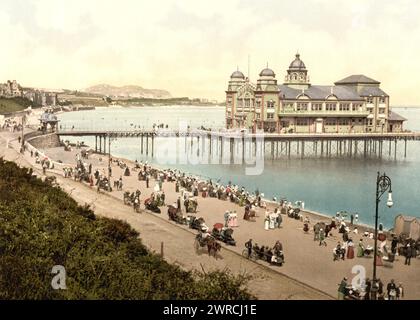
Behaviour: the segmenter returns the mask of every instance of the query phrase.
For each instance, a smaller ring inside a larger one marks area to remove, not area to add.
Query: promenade
[[[282,228],[268,231],[263,228],[264,213],[261,208],[256,222],[249,222],[242,219],[244,208],[227,201],[198,197],[198,210],[197,217],[203,217],[210,228],[215,222],[223,222],[223,215],[226,210],[234,210],[238,213],[239,227],[235,228],[233,236],[237,242],[237,247],[223,247],[220,260],[211,259],[205,254],[197,255],[193,248],[194,232],[184,227],[168,221],[165,206],[161,215],[149,213],[135,214],[132,208],[122,204],[123,192],[141,189],[143,202],[153,190],[154,182],[149,183],[151,188],[147,189],[144,181],[138,181],[135,171],[130,177],[124,177],[121,169],[113,164],[113,180],[123,176],[123,191],[104,192],[97,194],[96,189],[69,179],[63,179],[61,170],[54,170],[60,185],[81,203],[91,203],[97,214],[127,221],[139,232],[145,244],[159,253],[162,241],[164,245],[164,257],[170,262],[175,262],[187,269],[195,268],[208,270],[212,268],[228,268],[236,273],[247,272],[258,277],[250,283],[250,289],[261,299],[323,299],[336,296],[338,284],[345,275],[351,280],[354,276],[352,269],[356,264],[366,267],[367,276],[371,278],[373,258],[358,258],[342,261],[333,261],[332,251],[338,241],[343,240],[337,230],[332,231],[333,236],[327,239],[327,247],[321,247],[313,241],[313,232],[305,234],[302,229],[302,222],[283,216]],[[418,299],[420,295],[420,275],[419,271],[420,259],[413,259],[411,266],[404,266],[404,257],[397,257],[392,268],[378,267],[378,275],[385,285],[392,279],[403,284],[407,299]],[[278,239],[283,243],[286,262],[282,267],[272,267],[265,263],[258,264],[248,261],[240,256],[246,242],[250,237],[260,245],[273,246]],[[44,150],[51,159],[75,165],[75,153],[81,151],[64,152],[62,147]],[[34,166],[41,173],[40,166],[34,164],[34,159],[27,153],[23,157],[11,149],[6,149],[2,141],[1,150],[9,158],[27,166]],[[94,154],[86,162],[97,168],[106,170],[108,162],[106,156]],[[173,203],[178,196],[173,183],[163,182],[163,189],[166,194],[167,203]],[[312,225],[318,221],[329,221],[331,219],[308,213]],[[361,236],[351,235],[356,246]],[[374,244],[372,240],[364,238],[365,244]],[[17,141],[11,143],[16,149]],[[311,288],[318,288],[320,292]]]

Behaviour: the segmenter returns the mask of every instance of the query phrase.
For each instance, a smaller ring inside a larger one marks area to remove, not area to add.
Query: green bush
[[[0,299],[234,299],[254,299],[246,290],[247,277],[232,275],[228,270],[208,273],[194,272],[187,272],[174,265],[168,264],[157,255],[149,252],[142,243],[137,232],[126,223],[118,220],[96,217],[88,206],[80,206],[68,195],[57,187],[52,187],[33,176],[31,171],[19,167],[13,163],[0,159]],[[54,290],[51,286],[52,275],[51,270],[54,265],[63,265],[66,270],[66,280],[67,290]]]

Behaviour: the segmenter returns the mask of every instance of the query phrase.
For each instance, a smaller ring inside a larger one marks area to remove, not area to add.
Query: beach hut
[[[416,217],[408,216],[401,214],[400,214],[395,217],[394,226],[394,233],[398,236],[403,233],[415,240],[420,238],[420,218]]]

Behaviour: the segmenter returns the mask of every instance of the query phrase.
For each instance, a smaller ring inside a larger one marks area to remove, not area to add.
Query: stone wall
[[[58,135],[54,133],[51,134],[41,135],[31,138],[27,140],[31,145],[37,149],[44,149],[48,148],[59,147],[60,145],[60,140]]]

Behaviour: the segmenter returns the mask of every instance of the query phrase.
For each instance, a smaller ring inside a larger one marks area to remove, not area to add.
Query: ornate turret
[[[278,89],[277,84],[277,80],[276,80],[274,71],[272,69],[268,68],[268,64],[267,67],[262,70],[259,74],[259,78],[257,81],[257,91],[277,91]]]
[[[243,73],[238,69],[232,73],[228,84],[228,90],[226,91],[235,91],[245,83],[246,81],[245,77]]]
[[[299,52],[297,53],[294,60],[291,63],[288,70],[287,69],[287,74],[285,78],[285,82],[284,84],[290,87],[298,89],[305,89],[309,88],[310,84],[309,79],[308,72],[304,63],[300,58]]]

